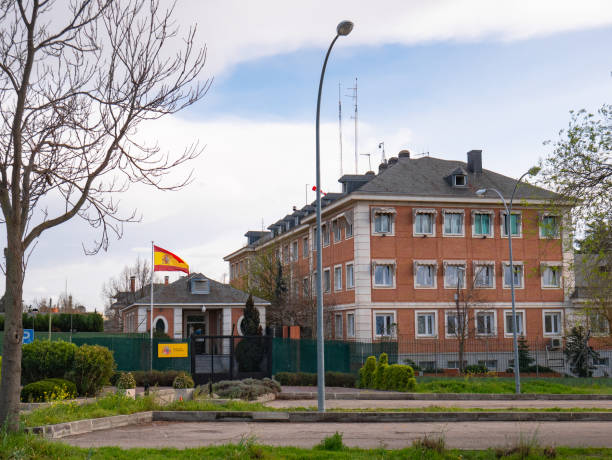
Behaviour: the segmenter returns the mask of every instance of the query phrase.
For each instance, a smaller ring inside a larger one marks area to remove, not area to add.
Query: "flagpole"
[[[151,300],[150,307],[150,370],[153,371],[153,320],[154,306],[153,308],[154,302],[153,298],[154,296],[153,281],[154,269],[155,265],[154,264],[154,241],[152,241],[151,252],[152,256],[151,263],[151,278],[150,283],[151,287],[150,302]]]

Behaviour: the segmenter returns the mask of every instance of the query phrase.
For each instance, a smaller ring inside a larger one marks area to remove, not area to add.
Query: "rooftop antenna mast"
[[[367,154],[359,154],[362,156],[368,156],[369,168],[368,172],[369,171],[372,171],[371,162],[371,155],[373,154],[369,153],[365,153]]]
[[[338,105],[339,115],[339,142],[340,164],[340,176],[344,175],[343,174],[343,160],[342,156],[343,152],[342,127],[342,117],[341,94],[341,84],[339,81],[338,90],[338,99],[339,107]]]
[[[355,121],[355,174],[358,174],[358,87],[357,76],[355,79],[355,86],[352,88],[347,88],[353,93],[346,96],[353,98],[354,102],[354,116],[352,117]]]
[[[381,149],[382,149],[382,163],[386,163],[385,149],[384,145],[384,141],[378,144],[378,148]]]

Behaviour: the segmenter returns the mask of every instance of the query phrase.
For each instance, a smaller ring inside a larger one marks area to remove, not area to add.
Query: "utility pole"
[[[341,94],[341,84],[339,81],[338,90],[338,99],[339,107],[338,105],[339,117],[339,144],[340,164],[340,176],[344,175],[343,174],[343,151],[342,128],[342,117]]]
[[[354,151],[355,159],[355,174],[358,174],[358,85],[357,76],[355,79],[355,86],[352,88],[347,88],[353,93],[347,96],[353,98],[354,102],[354,113],[353,117],[355,125],[354,128],[355,132],[354,134],[355,140],[354,144],[355,153]]]

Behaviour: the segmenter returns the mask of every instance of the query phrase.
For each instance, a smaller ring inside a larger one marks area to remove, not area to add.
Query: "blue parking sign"
[[[34,330],[32,329],[24,329],[23,332],[23,339],[22,343],[24,344],[28,344],[33,342],[34,338]]]

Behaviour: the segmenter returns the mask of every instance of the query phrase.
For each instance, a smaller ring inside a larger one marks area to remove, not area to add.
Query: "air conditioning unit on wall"
[[[562,347],[562,342],[561,338],[552,338],[550,341],[550,349],[553,350],[560,350]]]

